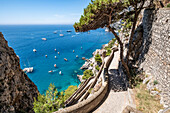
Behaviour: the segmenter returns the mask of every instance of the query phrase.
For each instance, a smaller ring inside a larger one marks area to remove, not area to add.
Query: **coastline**
[[[107,50],[105,50],[105,47],[108,47],[109,43],[111,43],[113,39],[116,39],[114,38],[112,39],[107,43],[102,45],[101,49],[96,49],[92,54],[93,56],[91,58],[87,59],[86,58],[84,59],[84,57],[81,58],[83,59],[81,60],[86,60],[84,64],[80,67],[80,69],[85,71],[86,70],[92,70],[93,73],[95,73],[95,75],[99,72],[94,68],[97,66],[97,62],[95,60],[95,55],[98,54],[101,56],[102,56],[103,52],[107,52]],[[77,73],[77,76],[81,83],[80,84],[86,80],[84,80],[82,79],[83,75],[78,75]],[[117,46],[117,45],[116,41],[113,45],[113,46]],[[93,66],[90,65],[93,64]]]

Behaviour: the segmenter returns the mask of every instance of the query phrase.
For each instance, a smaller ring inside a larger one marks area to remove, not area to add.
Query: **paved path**
[[[119,51],[117,51],[116,53],[115,51],[114,59],[113,59],[109,68],[109,92],[108,96],[101,106],[100,106],[92,113],[122,113],[123,109],[129,104],[128,98],[128,94],[127,89],[125,83],[125,78],[124,80],[125,76],[124,78],[125,75],[120,73],[120,69],[118,72],[119,58],[120,60],[119,55]]]

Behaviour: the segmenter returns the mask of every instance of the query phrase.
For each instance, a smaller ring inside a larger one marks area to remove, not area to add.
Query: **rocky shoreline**
[[[98,73],[95,71],[98,71],[94,68],[97,66],[97,62],[95,62],[95,55],[98,54],[101,56],[103,55],[101,54],[105,51],[107,51],[103,49],[107,46],[108,46],[108,44],[104,44],[104,46],[103,44],[101,49],[96,49],[92,54],[93,56],[89,59],[83,59],[82,57],[82,60],[86,60],[86,61],[82,66],[80,69],[83,70],[88,70],[86,69],[91,70],[94,72],[92,73]],[[77,76],[80,81],[80,82],[84,82],[85,80],[82,79],[82,76],[84,75],[77,75]]]
[[[112,43],[112,40],[111,40],[106,44],[102,45],[101,49],[96,49],[92,54],[93,56],[89,59],[87,59],[83,57],[82,60],[86,60],[86,61],[82,66],[80,69],[83,70],[92,70],[92,72],[96,75],[98,72],[98,70],[96,70],[96,66],[98,65],[96,61],[95,60],[95,56],[98,54],[102,57],[103,52],[107,52],[107,50],[105,50],[105,46],[106,48],[108,46],[111,41]],[[82,79],[82,76],[84,75],[77,75],[77,76],[80,81],[80,82],[84,82],[85,80]],[[117,46],[117,43],[116,43],[112,46]]]

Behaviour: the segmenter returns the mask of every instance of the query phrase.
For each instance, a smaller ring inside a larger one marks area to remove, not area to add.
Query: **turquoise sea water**
[[[79,85],[79,81],[76,74],[81,74],[84,72],[80,68],[84,62],[81,58],[84,57],[88,58],[92,57],[92,52],[96,50],[101,48],[103,44],[105,44],[114,37],[111,33],[105,32],[104,29],[101,29],[90,31],[90,33],[84,32],[86,33],[78,33],[76,34],[72,25],[0,25],[0,32],[2,32],[9,45],[14,49],[16,53],[20,58],[21,68],[30,67],[34,67],[34,73],[26,73],[29,77],[37,86],[41,94],[42,94],[47,90],[50,83],[53,83],[57,87],[59,91],[65,90],[70,85]],[[55,73],[48,73],[49,70],[55,70]],[[47,41],[42,41],[41,38],[47,38]],[[65,36],[61,37],[58,35],[62,33]],[[37,51],[35,54],[33,51],[34,47]],[[68,59],[68,62],[64,61],[64,57]],[[68,33],[67,30],[71,30],[73,32]],[[57,34],[52,33],[57,30]],[[57,52],[54,51],[55,47],[57,50]],[[56,64],[57,68],[54,67],[54,64]],[[59,71],[61,71],[62,75],[59,74]],[[60,55],[56,54],[60,51]],[[46,59],[45,55],[49,55]],[[54,56],[58,56],[55,60]],[[76,56],[77,55],[80,57],[76,58]],[[73,54],[73,49],[75,51]]]

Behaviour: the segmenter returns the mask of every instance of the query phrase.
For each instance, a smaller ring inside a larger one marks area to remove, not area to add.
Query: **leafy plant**
[[[109,48],[107,48],[106,56],[109,56],[111,53],[111,49]]]
[[[99,69],[100,69],[98,65],[94,68],[99,71]]]
[[[34,104],[33,102],[34,107],[33,108],[35,113],[51,113],[58,110],[59,108],[64,107],[64,94],[63,92],[59,93],[55,87],[55,85],[54,84],[50,84],[48,88],[48,90],[47,90],[45,95],[43,94],[44,95],[39,94],[37,100],[34,98]]]
[[[79,87],[75,86],[72,85],[70,86],[65,90],[64,95],[64,100],[66,101],[78,88]]]
[[[93,67],[93,63],[89,66]]]
[[[168,3],[167,6],[167,8],[170,8],[170,3]]]
[[[82,79],[87,79],[94,75],[92,71],[93,70],[86,70],[83,72],[83,76]]]
[[[96,54],[95,57],[95,61],[99,63],[102,63],[102,60],[99,54]]]

